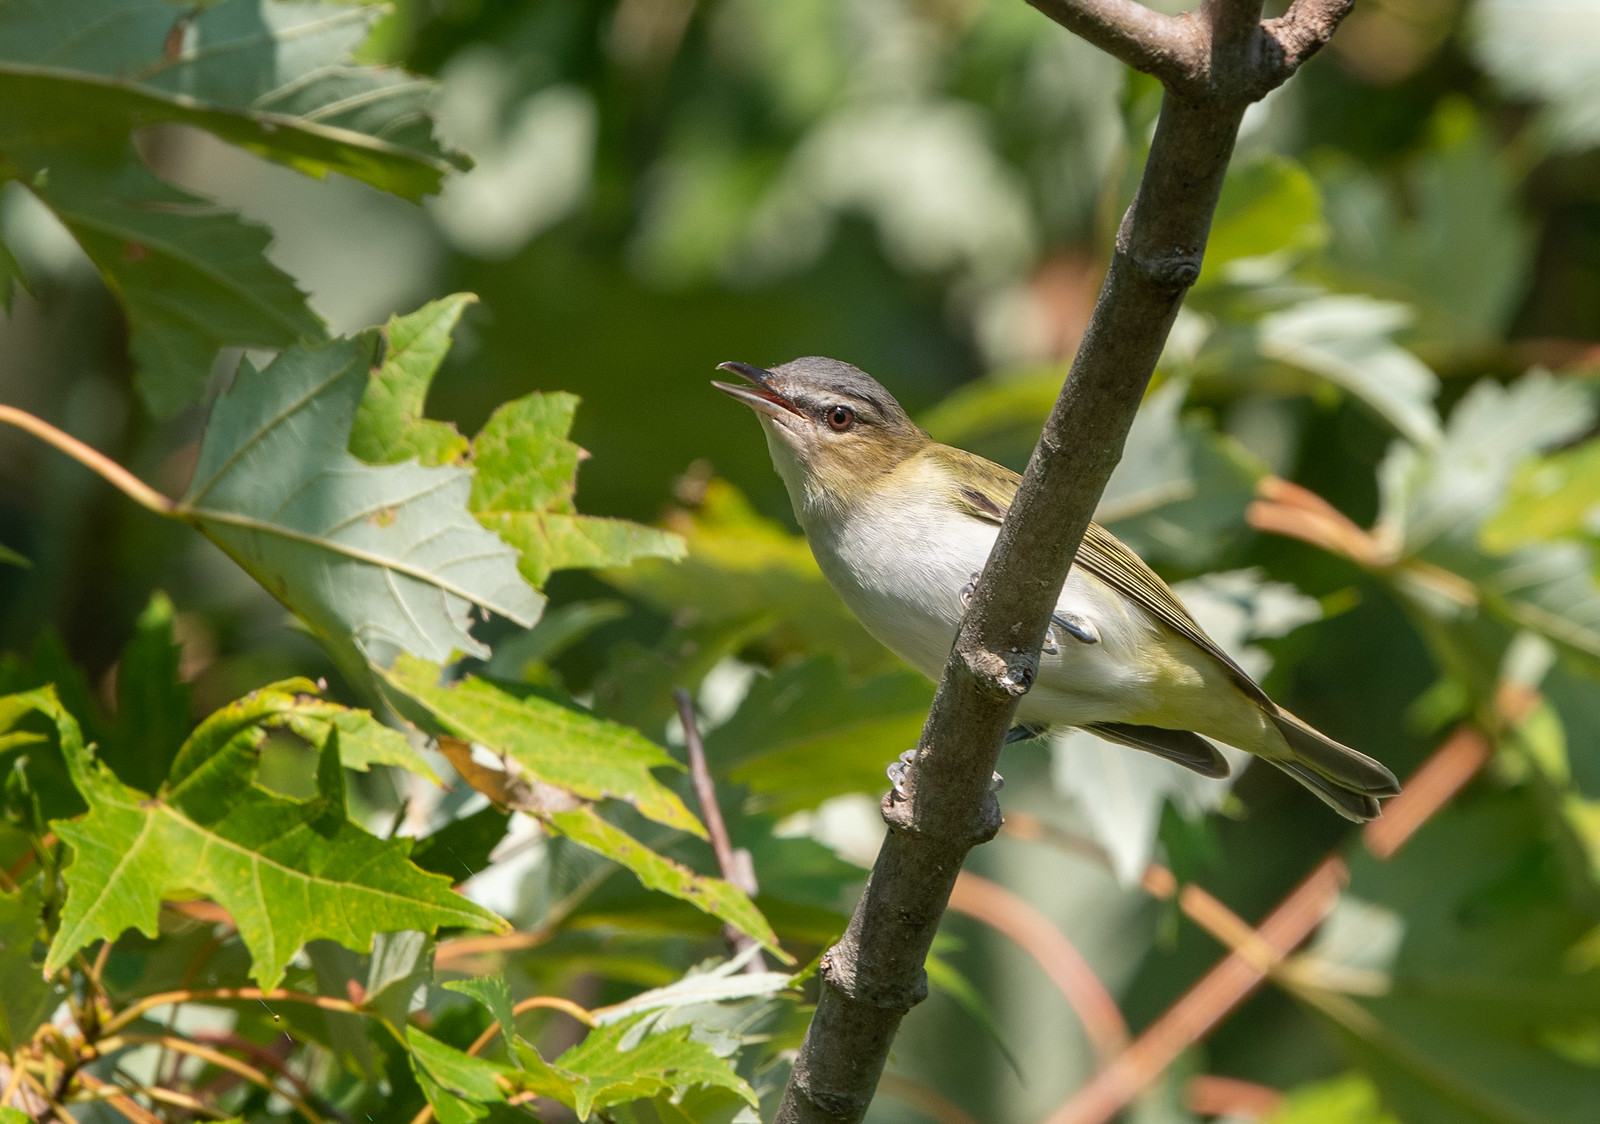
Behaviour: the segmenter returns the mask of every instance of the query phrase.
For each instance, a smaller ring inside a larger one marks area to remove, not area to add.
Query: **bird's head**
[[[799,506],[803,496],[808,504],[822,501],[831,506],[847,506],[852,496],[874,483],[931,442],[929,436],[915,424],[891,394],[873,378],[850,364],[824,357],[804,357],[769,370],[738,362],[724,362],[718,368],[741,375],[751,386],[712,381],[714,386],[755,410],[765,429],[774,463]]]

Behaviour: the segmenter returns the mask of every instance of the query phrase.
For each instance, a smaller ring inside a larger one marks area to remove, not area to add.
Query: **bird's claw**
[[[1100,642],[1101,637],[1093,623],[1079,614],[1067,612],[1057,612],[1052,615],[1052,621],[1061,627],[1082,644],[1096,644]],[[1047,644],[1051,638],[1047,632]]]
[[[909,795],[906,785],[916,756],[916,749],[906,750],[894,763],[888,766],[886,771],[888,778],[891,782],[893,794],[897,799],[906,799]]]
[[[1059,626],[1075,639],[1084,644],[1098,644],[1101,638],[1094,624],[1078,614],[1067,612],[1056,612],[1051,617],[1052,624],[1048,626],[1042,647],[1042,653],[1055,656],[1060,650],[1055,628]],[[963,612],[968,608],[977,583],[981,576],[981,572],[974,572],[958,592]]]
[[[887,767],[886,774],[891,782],[894,799],[903,800],[909,798],[907,783],[917,755],[917,749],[911,749],[902,753],[897,760]],[[1004,778],[997,771],[992,773],[990,793],[998,793],[1004,786]],[[1029,736],[1036,736],[1030,728],[1020,727],[1016,729],[1029,729]]]

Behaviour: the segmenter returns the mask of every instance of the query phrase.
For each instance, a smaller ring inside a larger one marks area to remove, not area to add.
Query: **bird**
[[[1020,482],[1019,475],[976,454],[932,440],[878,381],[847,362],[813,355],[767,369],[738,361],[718,364],[745,382],[712,381],[714,387],[755,411],[798,520],[824,577],[867,631],[912,667],[935,681],[942,672],[970,597]],[[1161,757],[1207,777],[1227,777],[1230,766],[1212,740],[1242,749],[1284,771],[1345,818],[1362,823],[1381,814],[1381,800],[1401,791],[1393,773],[1378,761],[1319,732],[1275,702],[1201,627],[1166,583],[1128,547],[1101,526],[1090,522],[1055,607],[1032,687],[1020,701],[1008,743],[1068,726]]]

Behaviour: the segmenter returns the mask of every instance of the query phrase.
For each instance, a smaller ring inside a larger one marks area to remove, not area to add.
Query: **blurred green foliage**
[[[724,920],[809,962],[840,930],[876,845],[883,766],[914,741],[932,691],[849,618],[798,538],[756,425],[705,385],[716,362],[833,354],[878,375],[937,437],[1020,467],[1065,376],[1154,122],[1160,91],[1013,0],[401,0],[393,5],[0,0],[0,398],[53,422],[177,497],[202,464],[232,466],[236,495],[208,529],[262,585],[187,528],[138,508],[59,455],[0,430],[0,764],[6,776],[0,859],[22,882],[0,894],[0,1047],[25,1044],[85,971],[66,946],[115,937],[103,978],[117,1008],[166,989],[275,980],[361,1009],[219,1001],[224,1032],[263,1050],[288,1036],[321,1108],[501,1120],[531,1093],[548,1119],[744,1121],[771,1110],[804,1021],[805,972],[744,973],[719,930]],[[1059,926],[1103,979],[1137,1034],[1224,951],[1194,923],[1137,888],[1153,858],[1255,921],[1332,849],[1344,849],[1353,877],[1333,914],[1275,982],[1193,1048],[1128,1118],[1187,1122],[1186,1078],[1223,1075],[1285,1091],[1275,1124],[1586,1123],[1600,1099],[1600,441],[1595,438],[1600,335],[1600,4],[1498,0],[1387,0],[1359,5],[1322,56],[1247,118],[1200,277],[1176,325],[1100,517],[1174,583],[1204,625],[1290,708],[1407,776],[1461,723],[1492,746],[1484,772],[1387,862],[1270,770],[1213,783],[1080,734],[1007,750],[1005,803],[1054,833],[1006,833],[970,860]],[[984,1121],[1044,1120],[1097,1065],[1072,1011],[1027,954],[969,917],[948,918],[930,1000],[908,1018],[872,1121],[913,1121],[931,1094]],[[306,906],[250,918],[237,873],[198,857],[218,844],[353,888],[368,852],[411,904],[340,927]],[[720,879],[683,773],[674,686],[693,691],[729,833],[755,869],[753,896]],[[456,582],[449,550],[412,570],[371,547],[403,534],[411,486],[464,544],[491,545],[505,566]],[[323,448],[250,397],[299,375]],[[270,489],[305,486],[323,522],[282,522]],[[353,552],[330,479],[374,505]],[[453,596],[419,617],[392,585],[400,573]],[[479,946],[451,926],[499,919],[524,942]],[[95,846],[163,867],[135,887]],[[225,1110],[263,1120],[276,1105],[243,1085]],[[506,1009],[534,997],[571,999],[600,1029],[548,1008]],[[235,911],[236,929],[183,902],[204,894]],[[173,1079],[206,1090],[216,1072],[194,1064]],[[1279,479],[1328,501],[1308,508]]]

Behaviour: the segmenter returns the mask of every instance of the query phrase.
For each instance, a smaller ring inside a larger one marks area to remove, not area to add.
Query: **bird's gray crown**
[[[790,394],[805,391],[816,393],[836,393],[871,404],[885,420],[908,418],[906,413],[894,397],[882,384],[860,369],[846,362],[822,356],[808,356],[795,359],[771,370],[777,385]]]

